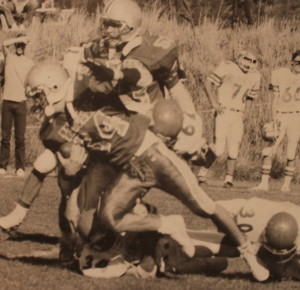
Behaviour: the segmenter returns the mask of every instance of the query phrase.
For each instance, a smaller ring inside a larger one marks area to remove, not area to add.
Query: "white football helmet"
[[[64,98],[64,94],[60,93],[60,92],[66,83],[69,77],[66,71],[60,64],[56,63],[49,62],[45,62],[36,65],[30,70],[27,76],[27,86],[29,87],[29,91],[27,93],[28,96],[31,97],[37,94],[44,94],[46,98],[48,104],[54,104],[58,102],[63,98]]]
[[[136,2],[129,0],[112,0],[105,7],[103,15],[101,19],[101,31],[104,37],[108,37],[112,40],[119,40],[119,44],[129,41],[139,34],[139,32],[142,20],[142,13],[140,8]]]
[[[258,63],[257,53],[254,49],[250,48],[245,48],[247,49],[244,49],[239,53],[238,64],[241,69],[244,73],[247,73],[256,70]]]

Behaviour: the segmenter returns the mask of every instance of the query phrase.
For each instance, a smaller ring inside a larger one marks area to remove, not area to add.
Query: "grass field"
[[[299,282],[291,281],[271,281],[263,284],[253,281],[243,260],[239,259],[230,259],[228,270],[216,277],[208,277],[201,275],[187,275],[181,276],[176,279],[159,278],[155,279],[138,280],[132,277],[125,277],[117,279],[108,280],[88,278],[62,268],[59,264],[57,257],[59,231],[58,227],[57,208],[60,197],[55,178],[49,176],[44,183],[41,195],[36,200],[24,222],[19,229],[20,237],[16,239],[11,239],[0,243],[0,289],[20,289],[24,290],[31,289],[110,289],[174,289],[295,289],[299,288]],[[251,183],[240,182],[231,190],[222,189],[222,181],[213,179],[205,189],[214,199],[227,199],[239,197],[248,198],[254,195],[275,200],[288,200],[300,205],[299,185],[294,185],[292,192],[288,194],[283,194],[276,188],[280,188],[278,181],[274,182],[269,193],[258,192],[254,193],[247,191],[247,187],[255,184]],[[184,216],[189,228],[198,229],[210,228],[212,224],[208,220],[196,218],[181,204],[172,197],[168,196],[157,190],[153,190],[145,197],[148,201],[157,206],[160,212],[166,214],[178,213]],[[0,209],[0,214],[7,214],[14,206],[16,200],[26,180],[13,177],[0,179],[0,196],[1,200]]]

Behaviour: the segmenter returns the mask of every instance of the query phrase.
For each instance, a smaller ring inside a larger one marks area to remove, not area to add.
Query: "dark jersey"
[[[122,67],[124,78],[119,81],[119,91],[121,95],[123,94],[127,95],[137,102],[149,104],[164,98],[164,87],[171,88],[179,81],[178,66],[178,50],[176,45],[170,40],[164,37],[150,36],[149,37],[139,38],[136,39],[135,47],[125,55],[123,55]],[[138,81],[131,82],[129,75],[139,75]]]
[[[135,48],[126,56],[126,60],[135,59],[140,61],[149,71],[153,77],[153,80],[168,87],[171,87],[178,82],[179,78],[178,73],[178,48],[176,44],[171,40],[165,37],[161,36],[149,36],[147,37],[143,37],[140,45]],[[126,68],[126,61],[123,62]]]
[[[45,119],[40,131],[40,137],[45,147],[54,152],[56,152],[63,143],[79,141],[84,144],[89,151],[97,156],[106,160],[117,167],[123,168],[133,156],[138,149],[142,142],[147,129],[149,125],[149,119],[142,115],[133,113],[132,115],[125,111],[121,112],[112,107],[106,106],[96,111],[82,112],[78,112],[76,120],[71,122],[68,118],[66,113],[61,113],[55,114],[51,119]]]

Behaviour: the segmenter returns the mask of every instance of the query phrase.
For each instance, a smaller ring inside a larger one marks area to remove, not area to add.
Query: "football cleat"
[[[29,209],[22,206],[18,203],[11,213],[10,211],[8,215],[0,217],[0,228],[5,231],[9,232],[16,229],[23,221],[26,216]]]
[[[290,192],[290,187],[289,186],[283,185],[280,190],[283,192]]]
[[[233,187],[233,183],[228,181],[224,183],[223,187],[229,189]]]
[[[249,189],[251,191],[269,191],[269,185],[264,183],[261,183],[256,186]]]
[[[181,246],[183,251],[190,257],[193,257],[195,253],[195,247],[192,241],[192,240],[187,233],[185,223],[183,217],[179,215],[172,215],[168,216],[161,216],[161,225],[159,229],[158,230],[160,233],[169,235],[172,238]]]

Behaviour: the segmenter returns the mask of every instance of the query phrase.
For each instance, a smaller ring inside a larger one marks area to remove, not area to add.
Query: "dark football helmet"
[[[296,253],[296,240],[298,233],[298,224],[295,218],[290,214],[286,212],[279,212],[272,217],[269,221],[265,229],[264,236],[264,242],[263,247],[269,252],[273,255],[277,257],[277,263],[283,263],[288,261],[293,258]]]

